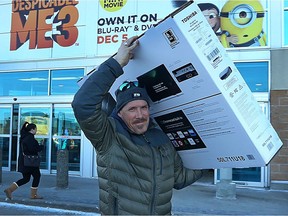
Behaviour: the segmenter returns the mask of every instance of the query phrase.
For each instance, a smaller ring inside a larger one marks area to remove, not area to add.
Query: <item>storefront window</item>
[[[77,82],[82,76],[83,78],[84,70],[82,69],[66,69],[64,70],[52,70],[51,73],[51,95],[70,95],[75,94],[79,87],[78,88]]]
[[[284,0],[284,20],[283,24],[284,38],[284,45],[287,46],[288,44],[288,27],[287,29],[288,21],[288,0]]]
[[[0,148],[2,148],[2,166],[4,167],[8,167],[9,157],[9,142],[10,138],[8,137],[6,137],[0,136]]]
[[[47,95],[48,91],[48,71],[37,71],[33,72],[18,72],[0,73],[0,96],[38,96]]]
[[[0,108],[0,134],[6,134],[6,135],[10,133],[10,123],[11,113],[11,109],[9,108]]]
[[[50,95],[72,95],[76,93],[79,88],[76,82],[84,75],[84,69],[64,69],[62,70],[51,70],[51,84],[49,84],[49,71],[47,70],[36,71],[30,72],[26,71],[18,72],[6,72],[0,73],[0,96],[48,96],[48,86],[50,86]]]
[[[234,63],[241,74],[252,92],[268,92],[268,62],[237,62],[239,63]]]
[[[257,182],[261,182],[261,167],[253,167],[251,168],[233,168],[232,177],[233,180],[236,181],[242,181]]]

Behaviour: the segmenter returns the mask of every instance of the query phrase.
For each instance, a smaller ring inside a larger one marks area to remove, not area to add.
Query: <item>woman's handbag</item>
[[[40,156],[36,155],[25,155],[23,152],[24,162],[24,166],[31,167],[39,167],[40,165],[41,160]]]
[[[24,149],[22,144],[21,143],[23,157],[24,159],[24,166],[31,167],[40,167],[41,157],[38,155],[40,154],[36,155],[28,155],[24,154]]]

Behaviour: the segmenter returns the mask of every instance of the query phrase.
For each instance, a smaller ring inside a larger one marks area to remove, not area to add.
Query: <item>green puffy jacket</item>
[[[164,215],[171,214],[171,201],[173,188],[180,189],[193,183],[202,176],[202,171],[191,170],[184,168],[181,159],[166,135],[151,122],[148,130],[144,135],[139,135],[131,133],[122,120],[115,113],[109,116],[101,109],[103,100],[116,78],[124,73],[118,62],[111,58],[100,65],[97,71],[90,76],[76,94],[72,103],[75,115],[83,131],[97,151],[97,168],[99,180],[100,208],[101,213],[107,215],[119,214],[150,215]]]

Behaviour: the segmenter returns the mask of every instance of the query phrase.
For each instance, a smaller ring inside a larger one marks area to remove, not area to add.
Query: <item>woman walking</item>
[[[36,140],[34,136],[37,132],[37,127],[35,124],[31,123],[25,122],[22,127],[20,133],[20,148],[18,160],[18,171],[21,172],[23,177],[17,181],[12,183],[9,187],[4,190],[5,194],[6,192],[6,197],[11,200],[12,198],[12,193],[19,187],[29,182],[31,177],[32,176],[33,176],[33,180],[31,190],[31,199],[42,199],[42,197],[38,195],[37,196],[37,191],[40,180],[41,175],[40,170],[40,165],[36,167],[29,166],[25,166],[24,163],[24,158],[23,154],[28,155],[38,156],[38,153],[43,150],[43,145],[39,145],[38,141]]]

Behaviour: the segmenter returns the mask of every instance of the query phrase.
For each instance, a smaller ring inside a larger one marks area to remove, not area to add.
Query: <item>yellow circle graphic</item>
[[[127,0],[99,0],[101,7],[105,10],[110,12],[114,12],[119,10],[123,8],[127,2]]]

